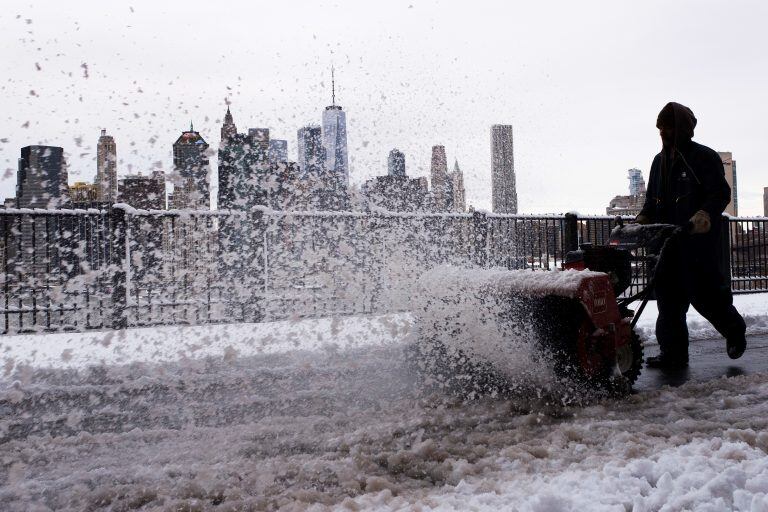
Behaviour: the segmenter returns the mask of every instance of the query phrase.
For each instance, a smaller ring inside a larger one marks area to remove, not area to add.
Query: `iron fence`
[[[107,210],[0,210],[0,262],[4,270],[0,287],[0,310],[3,333],[225,322],[255,322],[285,318],[385,312],[407,309],[421,274],[437,265],[496,266],[512,269],[550,270],[561,268],[567,252],[584,244],[605,245],[618,218],[603,216],[587,217],[574,214],[536,216],[475,213],[303,212],[260,209],[249,211],[148,211],[117,205]],[[768,219],[725,218],[723,262],[735,293],[768,291]],[[634,294],[644,285],[648,269],[643,258],[633,261],[633,279],[628,294]]]

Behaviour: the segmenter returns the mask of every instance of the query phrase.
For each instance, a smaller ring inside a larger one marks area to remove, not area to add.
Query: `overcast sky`
[[[0,195],[13,196],[19,148],[31,144],[60,145],[70,154],[70,182],[95,178],[95,147],[101,127],[116,137],[120,174],[172,168],[171,145],[191,120],[215,150],[219,142],[220,123],[229,100],[239,132],[249,127],[269,127],[273,137],[289,139],[289,153],[296,158],[296,129],[307,123],[319,124],[322,110],[330,101],[330,66],[337,68],[337,101],[347,111],[351,180],[357,183],[386,172],[387,153],[396,146],[405,152],[408,175],[428,175],[431,145],[445,144],[450,166],[456,158],[464,172],[468,204],[490,209],[490,125],[513,124],[520,212],[562,212],[603,213],[611,197],[628,192],[627,169],[637,166],[646,174],[660,144],[654,121],[659,110],[670,99],[691,106],[699,121],[695,139],[713,149],[733,152],[737,165],[741,215],[762,215],[762,187],[768,186],[766,155],[768,106],[768,3],[757,1],[573,1],[551,2],[398,0],[205,2],[196,0],[107,2],[42,0],[22,2],[4,0],[0,16],[0,45],[4,72],[0,90]]]

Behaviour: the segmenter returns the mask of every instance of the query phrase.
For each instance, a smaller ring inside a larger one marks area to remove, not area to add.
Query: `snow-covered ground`
[[[502,399],[486,397],[468,403],[421,385],[410,369],[403,347],[413,329],[410,314],[373,317],[290,321],[267,324],[133,329],[127,331],[4,337],[0,341],[4,369],[0,375],[0,505],[1,510],[248,510],[253,509],[324,510],[329,508],[391,510],[768,510],[768,372],[640,393],[620,401],[605,401],[581,407],[568,406],[546,391]],[[768,295],[737,296],[737,307],[748,316],[751,333],[768,332]],[[714,334],[692,313],[690,330],[697,339]],[[641,324],[652,331],[652,313]]]

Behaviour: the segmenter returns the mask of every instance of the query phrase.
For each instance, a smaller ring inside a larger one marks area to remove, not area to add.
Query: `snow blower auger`
[[[655,270],[668,244],[684,231],[675,225],[617,225],[605,246],[583,245],[567,254],[561,271],[544,271],[439,267],[427,273],[420,282],[425,299],[417,310],[417,342],[411,354],[421,372],[430,379],[458,393],[491,393],[517,389],[515,382],[520,372],[531,372],[533,367],[549,362],[557,376],[592,389],[600,389],[620,394],[627,393],[640,374],[643,361],[643,345],[633,329],[653,291]],[[617,299],[632,285],[633,269],[644,265],[650,276],[645,287],[634,295]],[[627,306],[638,300],[642,302],[637,314]],[[632,251],[641,248],[646,250],[646,256],[633,256]]]

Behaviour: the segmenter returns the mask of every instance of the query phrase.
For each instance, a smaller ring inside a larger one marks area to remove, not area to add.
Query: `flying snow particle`
[[[30,124],[30,123],[31,122],[27,121],[20,126],[23,128],[29,128]]]
[[[35,65],[37,71],[41,71],[42,68],[39,63],[36,62]]]
[[[83,70],[83,75],[85,79],[89,78],[89,69],[87,63],[83,63],[82,62],[81,67]]]

